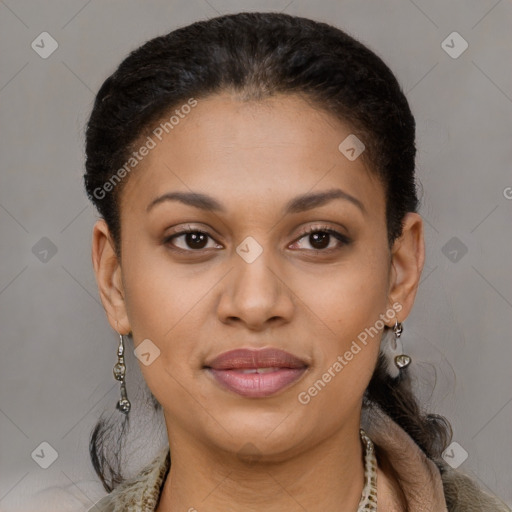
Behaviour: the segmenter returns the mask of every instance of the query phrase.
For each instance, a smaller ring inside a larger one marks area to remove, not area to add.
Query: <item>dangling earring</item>
[[[116,408],[126,415],[130,412],[131,404],[127,397],[126,389],[125,378],[126,367],[124,359],[124,344],[123,335],[119,334],[120,338],[117,354],[118,360],[113,369],[113,372],[115,379],[121,382],[121,399],[117,402]]]
[[[388,334],[382,337],[381,349],[386,361],[386,370],[390,377],[394,379],[398,377],[400,373],[400,370],[406,368],[411,362],[410,356],[402,353],[403,350],[401,341],[399,339],[403,331],[402,323],[395,319],[395,324],[392,329],[394,337],[388,342],[387,339]]]

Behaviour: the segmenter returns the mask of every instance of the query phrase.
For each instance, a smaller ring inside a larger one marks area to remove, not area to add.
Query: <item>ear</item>
[[[93,228],[92,245],[92,261],[101,300],[110,324],[114,330],[121,334],[128,334],[131,330],[127,315],[122,278],[121,267],[115,252],[114,244],[107,225],[104,219],[99,219],[95,224]]]
[[[420,215],[413,212],[408,212],[404,217],[402,234],[394,243],[392,248],[390,280],[388,298],[390,307],[395,303],[399,303],[403,308],[395,310],[400,313],[395,316],[400,323],[408,316],[412,308],[419,284],[424,263],[425,255],[423,228],[423,222]]]

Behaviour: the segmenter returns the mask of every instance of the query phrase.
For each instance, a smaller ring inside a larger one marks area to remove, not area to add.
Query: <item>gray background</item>
[[[417,121],[418,152],[417,167],[423,190],[421,211],[426,223],[427,260],[414,311],[404,325],[403,344],[417,372],[419,393],[430,410],[447,415],[453,424],[454,438],[469,455],[459,469],[479,480],[480,484],[512,505],[512,423],[512,346],[510,342],[512,297],[512,246],[510,233],[512,205],[511,147],[512,99],[511,48],[512,2],[504,0],[447,1],[442,0],[262,1],[183,0],[179,1],[46,1],[0,0],[0,119],[1,123],[0,252],[0,350],[0,510],[17,510],[23,497],[45,488],[54,490],[38,495],[35,510],[59,510],[50,500],[53,495],[62,510],[84,510],[104,494],[88,461],[88,434],[102,410],[114,410],[120,387],[111,375],[118,338],[108,324],[98,295],[90,257],[91,230],[97,215],[82,189],[84,127],[97,89],[128,52],[148,39],[199,19],[242,10],[275,10],[314,18],[339,26],[377,52],[395,72],[406,93]],[[128,441],[138,449],[131,472],[148,460],[165,438],[160,418],[145,436]],[[46,30],[60,45],[53,54],[43,60],[30,45]],[[42,469],[30,455],[45,440],[59,453],[49,469]],[[440,44],[455,30],[470,44],[458,58],[451,58]],[[128,392],[131,399],[143,395],[140,372],[133,357],[128,357]],[[139,417],[147,417],[147,411],[136,404]],[[54,244],[56,254],[40,252]],[[460,447],[449,455],[461,457]]]

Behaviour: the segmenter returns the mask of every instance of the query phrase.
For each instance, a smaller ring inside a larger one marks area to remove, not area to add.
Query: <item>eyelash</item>
[[[297,242],[306,236],[311,234],[320,232],[322,233],[326,233],[332,236],[342,243],[342,245],[338,247],[327,249],[305,249],[308,251],[312,251],[316,253],[324,253],[328,254],[341,249],[345,246],[349,245],[351,241],[347,236],[327,226],[316,226],[302,231],[298,238],[297,237],[293,243]],[[189,227],[178,232],[164,239],[163,242],[166,245],[171,246],[171,250],[178,252],[191,252],[198,253],[202,251],[202,249],[195,250],[193,249],[184,249],[173,246],[171,242],[174,239],[189,233],[195,233],[205,235],[213,240],[213,238],[206,232],[196,228],[191,228]]]

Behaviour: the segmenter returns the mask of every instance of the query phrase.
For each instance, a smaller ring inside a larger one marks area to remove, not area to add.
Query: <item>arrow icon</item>
[[[458,254],[457,250],[450,250],[448,254],[450,255],[452,260],[456,260],[458,255]]]
[[[353,161],[357,159],[361,153],[365,150],[365,146],[363,142],[354,134],[350,134],[339,144],[338,149],[348,160]]]
[[[451,58],[456,59],[468,48],[469,44],[458,32],[454,31],[447,36],[441,43],[441,47]]]
[[[32,252],[37,259],[43,263],[46,263],[56,254],[58,250],[54,243],[50,239],[46,237],[42,237],[39,241],[34,244],[32,248]]]
[[[31,43],[31,47],[41,58],[46,59],[59,47],[58,42],[47,32],[41,32]]]
[[[247,263],[251,263],[255,261],[260,255],[263,251],[263,249],[259,243],[252,237],[248,236],[237,246],[236,251],[243,260]]]
[[[468,251],[467,247],[458,237],[454,236],[441,248],[441,252],[453,263],[456,263],[462,259]]]
[[[460,444],[456,442],[452,442],[446,449],[442,454],[442,458],[454,469],[460,466],[468,457],[468,453]]]
[[[31,458],[37,463],[40,468],[46,469],[55,462],[58,457],[58,452],[48,442],[44,441],[39,444],[31,453]]]
[[[144,339],[134,350],[134,354],[145,366],[149,366],[160,354],[160,349],[149,339]]]

